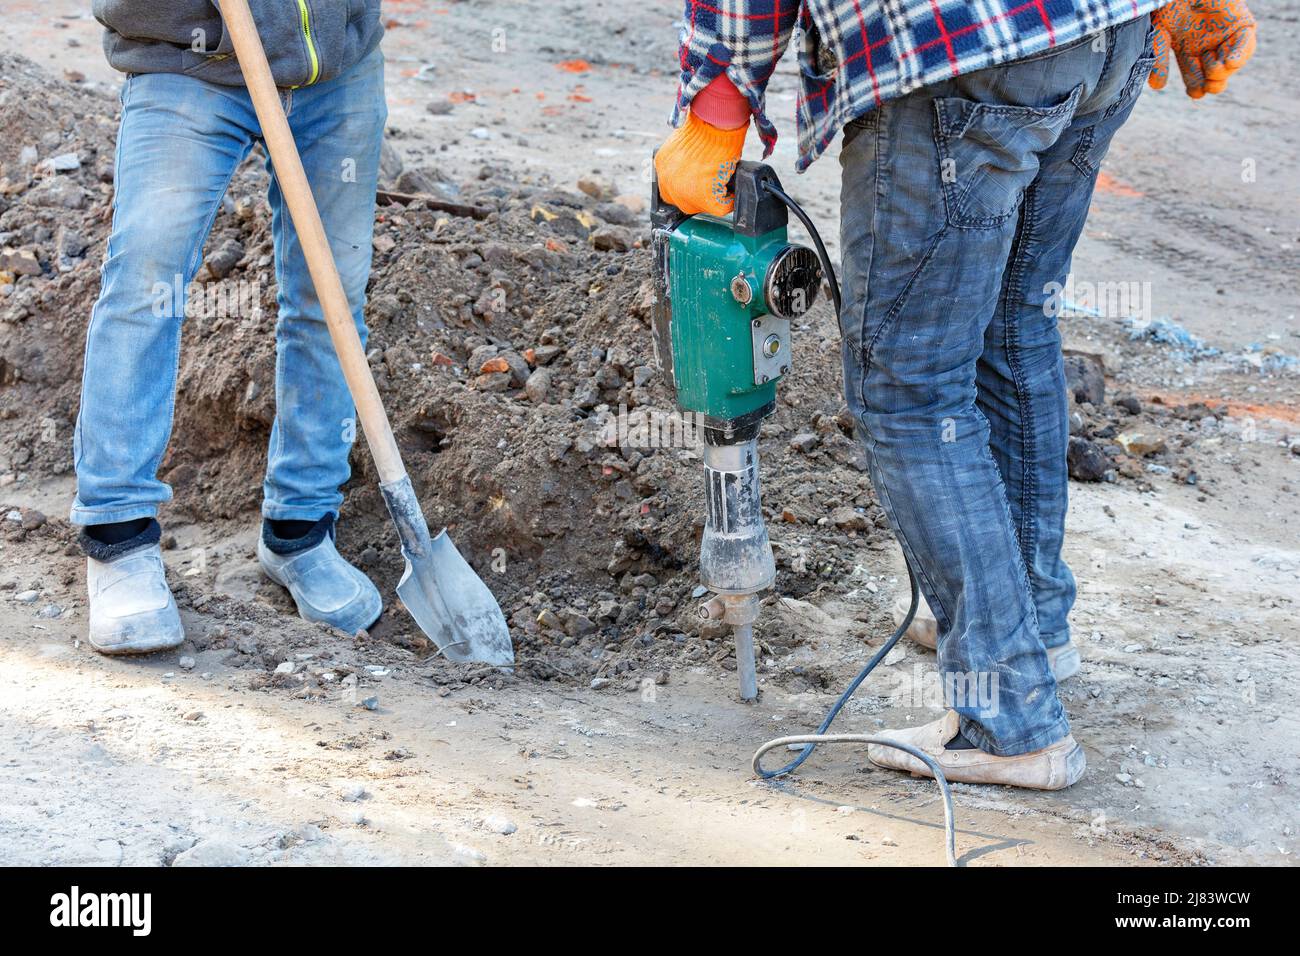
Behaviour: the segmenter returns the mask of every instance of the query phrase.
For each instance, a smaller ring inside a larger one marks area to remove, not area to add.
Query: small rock
[[[62,614],[64,609],[54,604],[47,604],[40,609],[37,613],[37,617],[44,619],[58,619]]]
[[[508,370],[509,365],[503,360],[494,364],[490,364],[500,350],[498,346],[489,343],[475,347],[470,353],[466,363],[468,368],[484,373],[491,371],[503,372]]]
[[[251,855],[248,849],[228,841],[213,839],[202,841],[191,848],[177,855],[171,866],[178,867],[224,867],[247,866],[251,861]]]
[[[25,590],[15,595],[15,600],[21,603],[34,603],[40,597],[40,592],[36,590]]]
[[[613,202],[605,202],[598,205],[595,211],[598,217],[611,224],[621,226],[633,226],[637,224],[639,216],[622,204]]]
[[[82,257],[89,245],[89,240],[77,233],[70,231],[65,231],[62,235],[59,242],[59,250],[60,256],[66,259],[76,259]]]
[[[830,520],[837,528],[847,531],[857,531],[866,530],[869,526],[866,516],[860,513],[850,506],[842,506],[835,509],[830,516]]]
[[[647,202],[645,197],[636,193],[631,194],[620,194],[613,199],[614,202],[625,207],[634,213],[639,214],[644,213],[647,208]]]
[[[357,802],[362,800],[368,796],[364,786],[358,783],[350,785],[344,788],[340,795],[341,799],[345,802]]]
[[[516,388],[523,387],[530,377],[531,371],[529,364],[521,354],[516,351],[507,349],[500,353],[497,360],[505,363],[506,369],[509,373],[511,386]]]
[[[372,696],[364,699],[360,702],[359,706],[369,711],[376,711],[379,706],[379,696]]]
[[[205,260],[204,264],[212,278],[218,280],[225,278],[243,257],[245,252],[243,245],[234,239],[228,239]]]
[[[595,624],[585,615],[576,612],[568,614],[564,629],[569,636],[584,636],[593,632],[597,629]]]
[[[178,665],[182,670],[192,670],[196,665],[196,661],[194,657],[186,655],[179,658]]]
[[[451,848],[454,854],[470,862],[479,863],[485,862],[487,858],[484,853],[466,845],[460,844],[452,844]]]
[[[575,389],[573,397],[574,404],[580,408],[587,409],[594,408],[600,401],[600,388],[594,377],[579,382]]]
[[[320,840],[323,834],[319,827],[309,823],[305,823],[282,835],[279,841],[280,849],[285,850]]]
[[[790,447],[798,452],[806,454],[815,449],[820,444],[820,438],[816,433],[810,432],[800,432],[793,437],[790,442]]]
[[[507,370],[487,372],[479,375],[473,380],[473,386],[476,390],[486,392],[503,392],[510,389],[512,377]]]
[[[1077,403],[1089,403],[1097,407],[1103,405],[1105,393],[1104,369],[1099,356],[1085,353],[1067,351],[1064,358],[1067,389]]]
[[[88,192],[68,177],[53,177],[45,180],[28,191],[25,198],[31,205],[47,207],[58,207],[75,210],[85,208],[88,196]]]
[[[1151,434],[1136,432],[1124,432],[1115,437],[1115,441],[1123,448],[1125,452],[1136,457],[1147,457],[1165,451],[1167,446],[1163,438]]]
[[[287,675],[295,673],[296,666],[294,662],[290,661],[285,661],[276,666],[274,673],[276,674]]]
[[[1103,481],[1112,463],[1098,445],[1086,439],[1071,435],[1068,442],[1067,461],[1069,478],[1079,481],[1092,482]]]
[[[515,833],[518,829],[517,825],[509,819],[500,815],[491,814],[484,817],[481,824],[487,829],[495,833],[502,835],[509,835]]]
[[[563,347],[553,344],[543,344],[534,349],[534,358],[537,365],[542,366],[548,365],[558,356],[564,352]]]
[[[34,276],[42,274],[42,268],[38,259],[34,252],[28,249],[16,249],[6,247],[0,251],[0,271],[11,273],[16,276],[23,275]]]
[[[619,194],[615,186],[607,179],[593,175],[588,175],[579,178],[576,185],[581,192],[597,200],[610,200]]]
[[[590,688],[594,690],[600,690],[611,686],[613,682],[611,679],[600,677],[591,679]]]
[[[1130,415],[1138,415],[1141,411],[1141,403],[1136,397],[1131,396],[1121,396],[1114,401],[1114,405],[1120,408]]]
[[[593,247],[599,251],[626,252],[633,246],[633,240],[631,234],[624,228],[617,226],[606,226],[591,232],[590,241]]]
[[[73,172],[80,169],[82,164],[77,153],[73,152],[66,152],[51,157],[42,164],[55,172]]]

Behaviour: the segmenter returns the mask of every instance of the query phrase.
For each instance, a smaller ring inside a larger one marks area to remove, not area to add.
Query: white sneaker
[[[177,607],[166,581],[160,546],[153,544],[104,561],[87,557],[87,583],[90,605],[89,642],[96,651],[107,655],[142,654],[176,647],[182,643],[184,634]]]
[[[918,605],[916,613],[905,635],[920,646],[933,650],[937,650],[937,621],[923,595],[918,595]],[[1081,668],[1081,657],[1077,648],[1071,641],[1063,645],[1046,649],[1049,665],[1057,682],[1061,682],[1077,674]],[[909,608],[910,592],[897,597],[892,610],[895,626],[901,625]]]
[[[260,538],[257,551],[260,565],[269,578],[289,590],[301,617],[308,621],[326,623],[348,634],[354,634],[373,625],[383,611],[382,599],[376,587],[363,573],[348,563],[336,550],[332,536],[327,533],[319,544],[296,553],[281,555],[270,550]]]

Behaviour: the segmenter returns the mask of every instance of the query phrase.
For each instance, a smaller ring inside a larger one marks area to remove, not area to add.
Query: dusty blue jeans
[[[182,292],[198,271],[205,242],[233,174],[261,133],[246,89],[222,86],[179,74],[139,74],[125,80],[116,162],[116,196],[100,291],[88,328],[80,412],[74,438],[77,496],[70,515],[75,524],[100,524],[153,516],[172,490],[156,476],[171,433],[184,304]],[[340,508],[340,487],[348,478],[354,411],[283,196],[272,178],[270,190],[277,290],[276,416],[271,432],[262,511],[267,518],[315,520]],[[363,343],[366,335],[363,313],[371,256],[374,199],[386,113],[382,54],[377,49],[335,80],[281,93]],[[221,304],[246,309],[251,304],[234,292]],[[227,346],[234,355],[244,346],[232,332]],[[231,315],[230,330],[245,324],[248,316]]]
[[[885,104],[847,126],[842,153],[843,353],[847,399],[867,448],[870,476],[939,624],[939,660],[947,688],[992,687],[993,695],[950,695],[968,739],[990,753],[1010,756],[1043,748],[1070,733],[1044,648],[1065,643],[1076,584],[1061,555],[1067,499],[1068,416],[1060,337],[1048,299],[1069,272],[1072,250],[1083,228],[1100,162],[1139,95],[1152,62],[1146,16],[1060,49],[952,79]]]

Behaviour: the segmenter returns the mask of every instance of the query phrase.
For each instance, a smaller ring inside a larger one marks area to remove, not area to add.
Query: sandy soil
[[[903,567],[894,546],[877,534],[810,540],[799,525],[774,525],[774,541],[841,569],[824,579],[783,569],[788,588],[767,601],[758,636],[767,643],[759,704],[740,704],[725,654],[661,655],[651,681],[629,677],[594,690],[582,678],[540,680],[536,673],[455,675],[406,646],[397,622],[360,641],[325,632],[286,615],[287,601],[256,574],[251,520],[192,525],[182,512],[170,520],[169,570],[182,594],[192,668],[173,653],[135,662],[101,659],[84,647],[84,585],[64,529],[6,534],[0,556],[0,860],[60,863],[941,863],[941,807],[933,785],[873,770],[853,751],[819,754],[796,779],[774,788],[751,779],[748,757],[761,739],[810,728],[881,636]],[[1291,862],[1295,848],[1297,667],[1300,657],[1297,479],[1298,384],[1293,365],[1259,362],[1259,347],[1300,352],[1295,303],[1300,126],[1283,81],[1300,8],[1289,2],[1258,5],[1263,45],[1228,97],[1196,105],[1177,92],[1145,96],[1113,151],[1075,267],[1080,281],[1151,281],[1151,306],[1220,350],[1202,357],[1130,336],[1119,319],[1075,315],[1066,323],[1068,346],[1104,357],[1112,393],[1141,396],[1144,424],[1176,445],[1164,471],[1137,463],[1116,482],[1073,485],[1067,553],[1082,583],[1073,623],[1086,665],[1061,692],[1090,763],[1086,780],[1059,795],[958,786],[958,851],[970,865]],[[674,3],[604,3],[594,15],[576,4],[389,3],[390,141],[410,167],[438,168],[451,180],[473,179],[485,163],[572,188],[579,175],[604,175],[627,193],[643,192],[646,151],[661,137],[673,85]],[[117,81],[98,53],[98,30],[80,2],[12,3],[0,28],[0,48],[111,89]],[[878,674],[841,719],[843,729],[905,726],[928,716],[905,695],[934,666],[930,653],[911,647]],[[773,164],[833,235],[838,165],[828,156],[801,179],[792,175],[792,67],[785,68],[771,96],[785,135]],[[72,493],[69,478],[55,469],[0,487],[0,505],[62,516]],[[1199,401],[1228,405],[1211,428],[1153,412]],[[828,362],[824,318],[800,346],[803,367]],[[1196,485],[1170,476],[1184,453],[1198,475]],[[396,577],[382,558],[373,573],[390,589]],[[1246,159],[1256,162],[1255,182],[1240,180]],[[295,674],[267,675],[285,659]]]

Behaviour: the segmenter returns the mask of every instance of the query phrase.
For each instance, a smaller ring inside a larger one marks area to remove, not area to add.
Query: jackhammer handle
[[[663,199],[658,187],[657,171],[652,163],[659,149],[657,147],[652,154],[650,200],[650,206],[652,226],[656,227],[672,229],[689,217],[675,206]]]
[[[326,325],[382,483],[392,483],[405,477],[406,471],[352,317],[352,311],[338,273],[332,252],[255,24],[246,0],[220,0],[220,10],[256,113],[279,187],[289,210],[326,321]]]

